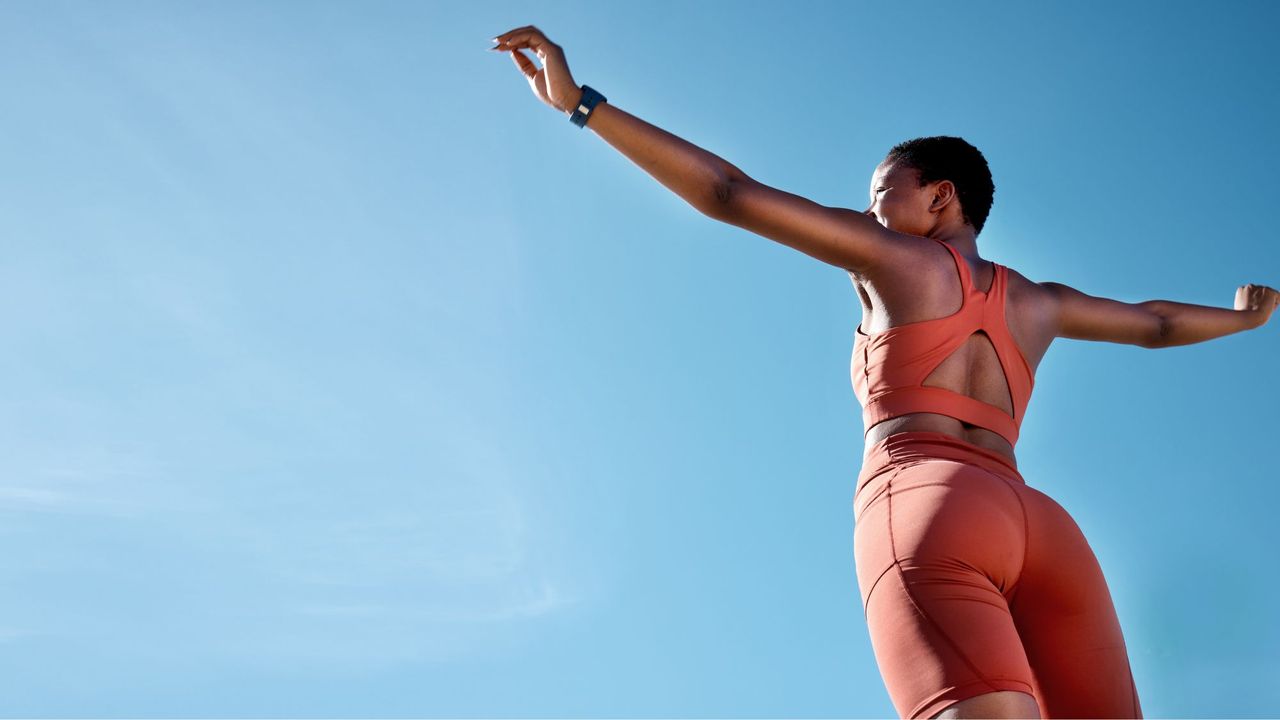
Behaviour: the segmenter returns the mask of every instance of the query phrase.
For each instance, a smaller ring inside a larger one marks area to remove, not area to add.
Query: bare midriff
[[[885,420],[871,427],[865,436],[864,457],[872,445],[895,433],[914,431],[928,431],[942,433],[998,453],[1008,458],[1016,466],[1016,459],[1013,449],[1005,438],[994,432],[945,415],[921,412],[907,414]]]

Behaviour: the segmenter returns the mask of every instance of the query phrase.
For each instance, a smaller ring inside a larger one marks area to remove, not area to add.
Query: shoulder
[[[1027,292],[1042,298],[1043,302],[1051,307],[1055,316],[1061,315],[1063,311],[1078,303],[1083,299],[1089,297],[1075,288],[1063,283],[1051,281],[1035,282],[1023,278],[1027,287]]]
[[[888,231],[875,262],[862,270],[847,270],[851,280],[855,285],[868,285],[875,287],[899,285],[905,282],[917,284],[922,280],[932,281],[935,274],[952,275],[956,272],[951,250],[944,243],[925,237]]]
[[[1046,345],[1055,335],[1060,322],[1062,297],[1054,283],[1033,281],[1012,267],[1004,266],[1006,270],[1006,290],[1008,314],[1029,336],[1044,337]]]
[[[1020,297],[1029,301],[1033,300],[1046,303],[1055,302],[1058,298],[1058,290],[1053,287],[1056,283],[1046,282],[1042,283],[1031,280],[1018,271],[1008,266],[1002,266],[1006,268],[1007,282],[1007,289],[1010,294],[1016,294]]]
[[[1035,281],[1012,268],[1007,268],[1006,293],[1020,306],[1033,308],[1034,314],[1043,317],[1047,323],[1058,316],[1062,303],[1061,286],[1056,283]]]

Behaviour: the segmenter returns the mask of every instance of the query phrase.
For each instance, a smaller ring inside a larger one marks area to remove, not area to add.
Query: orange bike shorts
[[[904,718],[930,718],[963,699],[998,691],[1020,691],[1034,696],[1043,718],[1142,718],[1121,627],[1098,560],[1074,520],[1054,499],[1028,486],[1012,462],[1000,454],[942,433],[912,431],[893,434],[871,447],[859,475],[854,498],[854,549],[857,579],[876,662],[897,712]]]

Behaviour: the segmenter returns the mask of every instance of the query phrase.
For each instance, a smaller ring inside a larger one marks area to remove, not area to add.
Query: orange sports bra
[[[857,327],[851,364],[853,390],[863,408],[863,422],[867,432],[879,422],[910,413],[925,412],[942,414],[996,432],[1014,446],[1033,389],[1034,374],[1008,329],[1004,312],[1007,289],[1007,268],[993,262],[995,275],[990,289],[985,293],[974,287],[967,262],[947,243],[935,239],[951,253],[959,271],[964,298],[960,309],[952,315],[896,326],[870,336]],[[1012,417],[999,407],[941,387],[925,386],[923,382],[949,355],[964,344],[971,334],[980,331],[986,332],[996,352],[1010,390],[1014,412]]]

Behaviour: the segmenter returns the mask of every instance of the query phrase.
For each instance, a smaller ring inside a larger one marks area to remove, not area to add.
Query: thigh
[[[877,663],[898,713],[903,717],[931,717],[955,702],[994,691],[1016,691],[1033,694],[1032,673],[1004,594],[1014,587],[1024,559],[1025,516],[1008,480],[980,468],[949,460],[931,460],[894,468],[891,475],[867,490],[875,492],[855,522],[855,557],[869,633]]]
[[[1119,619],[1098,559],[1076,523],[1058,503],[1037,490],[1026,488],[1022,492],[1030,518],[1027,562],[1009,605],[1036,679],[1037,695],[1044,717],[1084,717],[1141,718],[1142,714]]]

